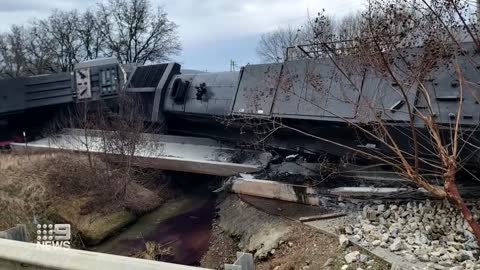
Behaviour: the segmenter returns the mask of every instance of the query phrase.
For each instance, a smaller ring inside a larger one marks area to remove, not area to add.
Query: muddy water
[[[203,196],[184,196],[181,198],[167,202],[158,209],[142,217],[134,224],[130,226],[123,231],[99,245],[90,249],[94,251],[126,256],[136,251],[145,251],[145,242],[154,241],[165,247],[172,247],[173,255],[169,257],[166,261],[186,265],[198,265],[203,254],[207,251],[211,232],[211,227],[214,216],[215,205],[213,197]]]

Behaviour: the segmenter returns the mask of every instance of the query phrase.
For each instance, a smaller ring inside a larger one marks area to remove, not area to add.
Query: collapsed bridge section
[[[265,152],[235,149],[210,139],[167,135],[147,134],[142,134],[144,141],[133,153],[136,165],[143,167],[174,171],[222,176],[229,176],[241,173],[251,173],[260,171],[267,165],[271,158],[271,154]],[[13,143],[12,148],[16,151],[25,151],[29,152],[51,150],[86,152],[94,154],[104,154],[115,157],[122,154],[115,150],[106,149],[103,145],[103,139],[106,131],[92,130],[68,129],[61,133],[28,143]]]

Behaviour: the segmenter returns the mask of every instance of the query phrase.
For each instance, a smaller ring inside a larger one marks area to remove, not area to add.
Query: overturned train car
[[[87,102],[106,101],[115,103],[115,97],[121,92],[140,96],[143,102],[145,121],[166,125],[166,133],[212,138],[245,147],[262,147],[278,153],[301,153],[313,159],[318,159],[326,155],[337,158],[353,155],[359,151],[391,156],[391,149],[385,146],[380,135],[374,136],[380,122],[387,128],[401,149],[407,153],[413,153],[412,126],[418,131],[417,138],[420,142],[417,152],[424,160],[435,155],[428,129],[417,115],[423,113],[434,117],[435,125],[441,130],[446,144],[450,142],[451,132],[458,118],[464,144],[461,154],[466,163],[477,166],[480,161],[480,137],[477,131],[480,122],[479,85],[470,83],[468,91],[462,88],[453,63],[447,63],[434,69],[421,88],[413,82],[406,91],[399,91],[397,83],[365,67],[339,64],[330,58],[316,60],[304,59],[275,64],[247,65],[238,72],[201,72],[183,71],[178,63],[149,65],[126,68],[111,59],[92,61],[77,65],[73,72],[0,81],[0,125],[4,142],[11,139],[13,130],[28,130],[39,125],[59,108]],[[458,54],[457,61],[462,68],[465,81],[475,82],[478,77],[478,67],[472,64],[472,59],[480,60],[478,55]],[[361,155],[360,162],[370,162],[368,156]],[[426,87],[429,94],[428,98],[420,94]]]

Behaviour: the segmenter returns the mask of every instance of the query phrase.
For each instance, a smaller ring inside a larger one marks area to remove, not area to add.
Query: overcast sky
[[[255,50],[260,34],[287,25],[297,26],[304,22],[308,14],[313,15],[324,8],[328,13],[338,17],[357,11],[364,6],[365,0],[222,0],[177,0],[173,1],[157,0],[150,0],[156,5],[161,5],[169,13],[168,18],[179,25],[179,32],[183,48],[182,53],[173,59],[186,68],[214,71],[228,71],[231,58],[241,66],[258,62]],[[44,18],[54,9],[68,10],[73,9],[85,9],[102,0],[0,0],[0,30],[7,30],[11,24],[21,24],[26,23],[33,18]]]

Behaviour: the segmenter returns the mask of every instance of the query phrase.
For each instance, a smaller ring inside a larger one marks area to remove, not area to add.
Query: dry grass
[[[128,256],[132,257],[139,258],[150,260],[163,261],[168,261],[174,257],[173,248],[168,245],[172,243],[162,244],[150,241],[145,243],[145,251],[142,251],[138,250],[133,252]]]
[[[0,207],[2,214],[0,221],[0,231],[9,228],[19,223],[26,224],[32,224],[34,215],[38,221],[46,221],[54,211],[53,202],[58,203],[75,200],[82,198],[89,198],[81,214],[87,214],[91,212],[108,212],[123,208],[137,214],[152,210],[157,207],[168,198],[168,192],[159,192],[153,191],[134,181],[128,181],[126,188],[126,195],[122,195],[120,182],[124,180],[125,175],[121,168],[109,167],[103,162],[97,158],[93,158],[94,166],[90,166],[89,160],[86,156],[79,154],[53,153],[49,154],[36,154],[30,155],[0,154]],[[140,180],[146,181],[143,175]],[[166,189],[167,185],[163,185],[162,188]],[[165,194],[163,197],[158,194]]]
[[[50,165],[44,162],[53,155],[33,155],[29,157],[22,155],[12,155],[4,154],[0,156],[0,208],[2,212],[2,217],[0,220],[0,230],[6,229],[20,223],[28,224],[32,223],[34,215],[38,217],[44,216],[48,210],[51,203],[45,183],[46,174]]]
[[[107,164],[98,158],[94,157],[90,160],[85,156],[81,155],[69,156],[67,158],[60,156],[51,159],[57,165],[50,169],[47,175],[47,184],[48,190],[53,191],[50,195],[65,200],[71,200],[72,197],[87,197],[90,199],[83,209],[83,213],[87,214],[93,211],[100,212],[110,212],[125,208],[136,214],[152,210],[157,207],[165,200],[167,196],[161,197],[155,192],[145,187],[142,183],[154,176],[144,174],[135,168],[130,168],[128,175],[124,167]],[[93,166],[89,165],[91,160]]]

